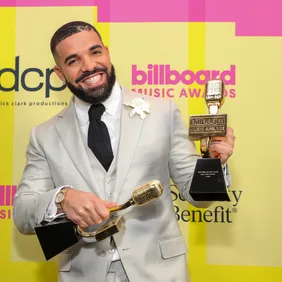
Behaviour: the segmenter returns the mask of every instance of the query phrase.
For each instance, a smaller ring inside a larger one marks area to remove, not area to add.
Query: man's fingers
[[[96,205],[95,206],[95,210],[97,214],[100,218],[104,220],[109,218],[109,212],[104,203],[100,203]]]
[[[111,208],[116,206],[116,202],[110,202],[104,201],[104,203],[106,207],[107,208]]]
[[[216,141],[220,141],[223,142],[221,141],[227,142],[227,138],[229,137],[225,136],[222,136],[224,137],[212,137],[211,139],[211,143],[215,142]]]
[[[80,219],[74,220],[76,219],[72,219],[73,222],[83,228],[85,228],[89,226],[89,224],[87,224],[84,220]]]
[[[230,156],[233,152],[233,148],[230,144],[226,143],[221,143],[223,144],[215,144],[210,147],[210,151],[215,151],[219,153],[220,154],[224,154]]]
[[[68,200],[65,204],[65,209],[64,211],[69,218],[71,220],[82,227],[86,227],[90,225],[99,224],[104,220],[108,219],[110,214],[108,208],[115,207],[117,203],[104,201],[104,200],[91,193],[79,191],[74,191],[72,196],[68,198]]]
[[[235,139],[234,132],[232,128],[228,127],[227,130],[227,136],[228,140],[233,140],[234,142]]]
[[[229,134],[233,134],[234,133],[233,128],[229,127],[227,127],[227,136]]]

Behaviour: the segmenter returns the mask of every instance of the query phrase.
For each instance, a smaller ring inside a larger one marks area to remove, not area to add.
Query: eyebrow
[[[64,61],[65,65],[70,59],[77,57],[77,54],[72,54],[68,56],[67,56],[65,60]],[[102,47],[101,45],[94,45],[90,47],[89,50],[90,51],[92,51],[99,48],[103,48]]]

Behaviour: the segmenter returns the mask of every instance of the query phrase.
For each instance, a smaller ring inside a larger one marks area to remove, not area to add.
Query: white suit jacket
[[[172,100],[163,100],[147,97],[143,98],[151,104],[151,113],[143,120],[137,115],[130,117],[128,107],[122,106],[121,121],[121,133],[117,157],[115,164],[117,169],[114,190],[117,196],[117,204],[124,203],[129,200],[134,189],[153,179],[159,179],[164,188],[163,196],[144,207],[132,207],[122,211],[126,222],[125,228],[113,236],[121,259],[127,274],[131,282],[140,282],[189,281],[186,258],[187,249],[177,221],[171,197],[170,182],[170,177],[185,199],[195,206],[202,207],[210,206],[210,202],[194,202],[188,193],[198,155],[192,142],[188,141],[188,130],[183,121],[179,110]],[[62,111],[48,121],[32,129],[26,155],[27,163],[15,197],[13,214],[15,223],[20,232],[26,234],[34,234],[34,227],[42,221],[47,208],[58,187],[68,184],[80,190],[91,192],[106,200],[105,188],[98,184],[99,180],[89,161],[89,156],[79,126],[73,102]],[[59,280],[65,282],[82,282],[104,281],[109,263],[108,252],[110,248],[109,239],[96,243],[88,243],[82,240],[59,256]],[[143,96],[122,88],[123,102],[130,103],[134,98]]]

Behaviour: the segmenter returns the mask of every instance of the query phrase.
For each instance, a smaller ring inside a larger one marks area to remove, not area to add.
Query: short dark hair
[[[92,30],[97,33],[100,39],[102,40],[102,38],[100,34],[94,26],[86,22],[80,21],[74,21],[65,24],[58,29],[54,34],[51,39],[50,44],[50,48],[53,55],[55,54],[55,49],[58,44],[65,39],[70,36],[79,32],[84,31],[90,31]]]

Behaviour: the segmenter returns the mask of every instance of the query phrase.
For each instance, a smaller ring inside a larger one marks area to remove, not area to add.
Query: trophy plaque
[[[204,97],[209,113],[202,115],[194,115],[190,116],[189,135],[189,139],[192,141],[200,141],[200,149],[202,158],[197,160],[197,161],[190,189],[190,196],[196,201],[230,201],[230,193],[227,189],[219,153],[210,151],[210,145],[213,138],[221,137],[221,139],[226,138],[227,128],[227,114],[220,114],[219,110],[224,103],[224,83],[220,80],[210,80],[206,83]]]

